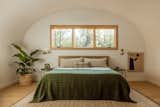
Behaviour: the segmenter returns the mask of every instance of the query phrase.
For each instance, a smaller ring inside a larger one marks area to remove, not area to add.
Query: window
[[[115,44],[114,45],[115,38],[114,34],[115,36],[114,32],[115,34],[114,29],[96,29],[96,47],[107,48],[105,47],[114,48]]]
[[[118,26],[116,25],[51,25],[51,30],[50,28],[51,34],[51,48],[56,49],[118,49]]]
[[[53,29],[53,32],[52,33],[54,42],[53,43],[55,44],[53,44],[55,48],[61,48],[72,47],[72,29]]]
[[[74,46],[76,48],[92,48],[93,46],[93,29],[74,29],[74,33],[75,37],[74,35],[75,40],[73,41],[75,41]]]

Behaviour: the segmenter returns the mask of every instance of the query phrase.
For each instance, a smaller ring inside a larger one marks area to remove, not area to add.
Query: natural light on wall
[[[51,38],[50,40],[51,44],[51,48],[54,49],[118,49],[118,26],[116,25],[51,25],[51,30],[50,28],[51,34]]]

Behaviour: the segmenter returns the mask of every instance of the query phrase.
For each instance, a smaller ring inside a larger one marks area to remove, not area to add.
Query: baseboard
[[[9,86],[13,85],[17,83],[17,80],[15,80],[10,82],[9,82],[5,84],[1,84],[0,86],[0,90],[5,89],[3,88],[11,87]]]
[[[156,80],[151,80],[150,78],[149,82],[151,82],[151,83],[156,85],[159,86],[160,86],[160,81]]]

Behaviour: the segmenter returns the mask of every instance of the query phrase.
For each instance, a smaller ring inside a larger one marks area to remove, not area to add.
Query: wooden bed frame
[[[65,59],[76,58],[83,58],[81,59],[88,58],[95,58],[93,59],[98,58],[96,59],[102,58],[106,58],[107,60],[106,61],[106,65],[109,66],[109,56],[59,56],[58,59],[58,66],[62,65],[61,64],[61,59]]]

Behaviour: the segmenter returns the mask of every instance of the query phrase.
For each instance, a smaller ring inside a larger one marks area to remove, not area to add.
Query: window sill
[[[118,48],[52,48],[50,49],[57,50],[118,50]]]

